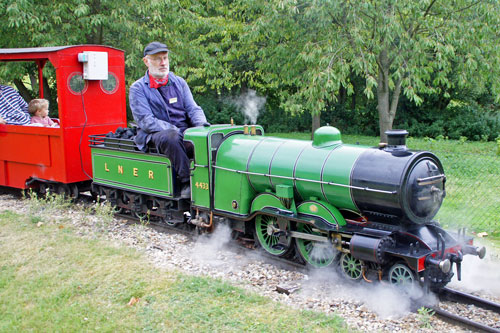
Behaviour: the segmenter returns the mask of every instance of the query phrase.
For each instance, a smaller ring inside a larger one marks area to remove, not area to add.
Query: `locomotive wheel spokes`
[[[330,265],[333,261],[335,257],[336,252],[331,243],[327,242],[321,242],[297,238],[296,237],[295,241],[298,252],[304,261],[308,264],[314,267],[319,268],[326,267]],[[297,231],[299,232],[317,235],[322,235],[321,233],[314,231],[311,225],[301,223],[297,225]]]
[[[355,280],[359,280],[362,276],[362,262],[358,259],[354,258],[350,253],[343,253],[340,258],[339,265],[340,265],[340,269],[343,275],[350,279]]]
[[[282,249],[272,247],[279,243],[280,236],[273,235],[280,230],[277,218],[269,216],[264,216],[260,215],[256,217],[255,226],[255,232],[257,240],[264,250],[273,255],[279,256],[283,256],[289,253],[292,237],[286,237],[286,248]],[[289,230],[289,223],[287,220],[286,225],[286,230]]]
[[[400,287],[406,288],[414,286],[416,281],[415,275],[411,269],[407,266],[403,264],[400,263],[393,265],[390,269],[388,273],[388,279],[391,284]]]

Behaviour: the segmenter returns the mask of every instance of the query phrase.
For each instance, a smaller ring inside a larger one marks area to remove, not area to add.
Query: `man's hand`
[[[7,121],[5,120],[0,116],[0,124],[7,124]]]

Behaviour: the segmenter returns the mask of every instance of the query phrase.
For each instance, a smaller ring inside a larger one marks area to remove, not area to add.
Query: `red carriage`
[[[126,126],[125,84],[124,67],[124,52],[115,48],[93,45],[6,49],[0,49],[0,61],[24,61],[37,63],[39,83],[43,83],[44,68],[48,60],[52,65],[56,73],[57,87],[58,121],[60,128],[54,128],[0,124],[0,186],[4,186],[22,189],[33,188],[43,190],[47,188],[57,192],[77,195],[79,191],[89,188],[91,182],[92,172],[91,156],[87,141],[88,136],[113,131],[120,126]],[[39,84],[39,98],[44,98],[43,84]]]

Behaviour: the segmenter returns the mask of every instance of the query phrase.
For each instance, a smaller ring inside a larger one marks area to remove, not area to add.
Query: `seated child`
[[[40,124],[45,127],[59,127],[59,125],[50,119],[49,115],[48,117],[49,109],[48,111],[49,104],[48,100],[44,99],[32,99],[28,105],[28,111],[32,116],[31,120],[31,124]]]

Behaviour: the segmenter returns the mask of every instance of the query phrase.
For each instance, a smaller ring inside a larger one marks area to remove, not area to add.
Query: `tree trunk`
[[[43,84],[44,98],[48,100],[52,103],[55,102],[52,97],[52,92],[48,83],[48,81],[46,77],[43,77]]]
[[[356,107],[356,87],[357,83],[356,79],[355,74],[351,72],[350,79],[350,81],[353,87],[353,93],[351,97],[351,104],[350,109],[353,111],[355,111]]]
[[[32,97],[28,89],[24,86],[23,82],[19,79],[14,79],[13,81],[19,93],[28,104],[31,101]]]
[[[339,102],[340,104],[344,104],[346,101],[347,96],[347,92],[345,88],[341,85],[339,88]]]
[[[379,56],[378,68],[377,89],[377,97],[378,103],[377,107],[379,116],[380,142],[387,142],[387,136],[385,135],[385,131],[392,128],[392,122],[390,118],[389,111],[389,92],[388,79],[389,71],[388,60],[386,51],[382,51]]]
[[[379,115],[380,138],[380,142],[387,142],[387,138],[385,131],[392,129],[393,123],[396,113],[401,87],[402,80],[398,79],[395,84],[392,99],[390,98],[389,79],[390,63],[387,55],[387,51],[382,50],[378,58],[378,64],[377,93],[377,97],[378,103],[377,107]]]
[[[314,133],[320,126],[320,114],[318,113],[312,115],[312,127],[311,140],[315,139],[314,138]]]
[[[354,111],[355,111],[356,107],[356,95],[354,92],[351,97],[351,110]]]

